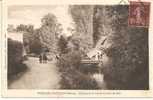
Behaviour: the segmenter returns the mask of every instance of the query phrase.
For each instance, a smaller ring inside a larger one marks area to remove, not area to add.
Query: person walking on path
[[[46,53],[43,53],[43,63],[47,63],[48,58],[47,57]]]
[[[39,62],[42,63],[43,61],[42,52],[39,56]]]

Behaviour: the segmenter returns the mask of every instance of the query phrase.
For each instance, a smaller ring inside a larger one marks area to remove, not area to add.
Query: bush
[[[9,79],[15,75],[16,75],[21,72],[25,71],[26,67],[27,66],[22,63],[23,59],[22,52],[23,54],[23,47],[21,42],[20,44],[20,42],[9,39],[8,40],[8,79]]]
[[[78,69],[79,71],[85,74],[92,74],[100,72],[99,71],[99,69],[98,64],[81,64]]]
[[[95,80],[89,76],[82,73],[76,70],[71,69],[69,70],[63,74],[62,73],[62,78],[60,82],[61,84],[61,89],[86,89],[88,90],[97,89],[99,88]]]
[[[124,43],[124,45],[120,43],[119,45],[117,44],[113,44],[115,45],[107,50],[107,54],[112,60],[112,64],[104,69],[105,79],[106,82],[109,89],[117,89],[136,90],[140,90],[149,89],[149,74],[148,55],[148,38],[147,31],[144,29],[139,29],[137,30],[136,29],[134,30],[138,32],[129,32],[128,34],[130,35],[130,39],[129,43]],[[138,31],[139,30],[139,33]]]
[[[60,59],[58,60],[57,65],[59,67],[59,71],[63,74],[61,76],[62,78],[60,82],[62,90],[63,89],[97,89],[98,87],[96,81],[89,76],[85,74],[80,71],[81,63],[80,65],[81,57],[81,53],[78,51],[72,51],[66,54],[61,55]]]
[[[78,68],[80,64],[81,58],[80,54],[81,55],[79,51],[73,51],[66,54],[63,54],[61,55],[59,60],[58,61],[57,65],[60,69],[61,72],[71,68],[75,69],[79,69]]]
[[[129,6],[121,5],[117,5],[115,6],[106,6],[105,9],[106,14],[105,14],[109,20],[106,20],[104,25],[109,26],[108,29],[112,31],[113,32],[106,31],[109,33],[108,38],[108,40],[110,40],[112,47],[109,47],[107,51],[106,49],[107,55],[108,55],[111,62],[108,66],[103,69],[104,74],[104,78],[106,82],[109,89],[113,89],[132,90],[149,89],[149,76],[148,55],[148,28],[140,27],[134,27],[128,26],[128,12]],[[96,21],[100,22],[99,20]]]

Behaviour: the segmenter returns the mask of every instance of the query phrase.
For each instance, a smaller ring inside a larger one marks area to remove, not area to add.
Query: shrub
[[[58,60],[57,65],[59,67],[59,71],[63,74],[61,76],[62,78],[60,82],[62,90],[63,89],[97,89],[98,87],[96,81],[86,74],[82,73],[80,70],[81,65],[80,63],[81,59],[81,55],[80,51],[72,51],[66,54],[61,55],[60,59]]]
[[[143,89],[149,89],[149,76],[148,55],[148,28],[140,27],[132,27],[128,26],[128,12],[129,6],[124,6],[118,5],[120,6],[107,6],[105,9],[107,14],[106,15],[109,20],[105,22],[107,26],[107,23],[110,27],[109,31],[110,30],[112,30],[108,36],[108,40],[110,40],[112,47],[108,48],[108,50],[106,50],[107,54],[111,60],[112,60],[110,65],[104,68],[104,77],[107,84],[107,87],[110,89],[134,90]]]
[[[81,55],[79,51],[73,51],[66,54],[63,54],[61,55],[59,60],[58,61],[57,65],[60,69],[61,72],[71,68],[76,69],[79,67],[81,59],[81,56],[79,55]]]
[[[147,41],[148,37],[147,36],[147,32],[144,31],[146,30],[142,30],[138,29],[142,32],[134,33],[129,33],[127,34],[131,35],[131,41],[127,44],[122,45],[122,44],[119,45],[115,44],[114,47],[109,48],[107,51],[108,56],[112,59],[112,64],[104,69],[105,79],[106,82],[109,89],[128,89],[126,90],[134,89],[138,90],[143,89],[149,89],[149,77],[148,53],[148,45]]]
[[[63,74],[62,73],[62,78],[60,84],[61,82],[61,88],[64,89],[86,89],[90,90],[93,89],[97,89],[99,88],[95,80],[89,76],[82,73],[77,70],[69,69],[71,70],[69,70]]]
[[[15,75],[16,75],[20,72],[24,71],[26,68],[26,64],[25,66],[22,62],[23,58],[22,54],[23,52],[23,47],[21,42],[20,44],[20,42],[9,39],[8,40],[8,79],[9,79]]]
[[[87,74],[92,74],[100,72],[99,71],[99,69],[98,64],[81,64],[78,69],[80,72]]]

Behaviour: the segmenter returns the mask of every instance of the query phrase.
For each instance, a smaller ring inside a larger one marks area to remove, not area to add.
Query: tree
[[[8,79],[12,79],[12,77],[17,75],[17,74],[26,70],[27,68],[28,67],[24,64],[23,64],[22,60],[23,62],[23,44],[21,42],[15,41],[11,39],[8,39],[8,77],[7,75]]]
[[[28,32],[32,33],[34,30],[34,26],[32,25],[27,25],[21,24],[16,27],[16,31],[18,32],[22,31],[23,32]]]
[[[21,24],[17,26],[16,29],[17,32],[22,31],[26,31],[27,27],[26,25]]]
[[[65,37],[61,35],[59,40],[58,41],[58,47],[59,53],[63,54],[68,52],[68,47],[67,46],[68,42],[66,38]]]
[[[11,24],[9,24],[7,30],[8,32],[12,32],[16,30],[15,29],[13,25]]]
[[[94,45],[95,47],[97,43],[101,38],[101,37],[110,35],[112,32],[111,25],[110,23],[112,19],[110,17],[107,9],[107,6],[96,5],[95,7],[94,5],[94,9],[93,22],[93,37]],[[108,20],[109,17],[110,19]]]
[[[93,44],[93,40],[92,36],[93,32],[93,6],[91,5],[71,5],[73,6],[69,6],[69,11],[71,15],[75,25],[74,28],[75,26],[75,33],[73,33],[72,39],[75,40],[80,41],[77,43],[81,43],[77,45],[80,45],[80,49],[81,49],[86,52],[90,49],[92,48]]]
[[[42,25],[40,29],[40,40],[43,47],[44,48],[50,49],[48,50],[55,53],[57,52],[56,48],[57,50],[57,40],[58,36],[62,31],[61,27],[59,26],[61,26],[57,21],[56,16],[54,16],[54,15],[50,13],[46,15],[41,19]]]
[[[107,22],[110,26],[112,30],[111,34],[107,37],[112,40],[112,45],[111,47],[107,49],[107,54],[110,58],[112,62],[112,63],[103,70],[104,74],[105,80],[109,89],[148,89],[149,87],[149,81],[148,63],[148,29],[146,28],[129,27],[128,24],[128,6],[123,6],[119,5],[121,6],[107,6],[106,9],[108,13],[108,17],[110,21],[109,23]]]
[[[30,32],[24,32],[23,36],[24,46],[25,49],[27,53],[31,53],[40,54],[42,51],[42,45],[40,41],[40,34],[39,36],[40,32],[40,29],[32,29],[32,27],[30,28],[31,27],[27,28],[30,29],[28,31]]]
[[[31,53],[40,54],[42,51],[42,45],[40,41],[40,35],[39,34],[40,30],[38,29],[34,30],[34,31],[31,35],[31,37],[29,47]]]
[[[26,31],[32,33],[34,30],[34,26],[32,25],[27,25],[27,27]]]
[[[55,27],[57,23],[57,21],[56,16],[50,13],[46,15],[41,19],[42,25],[43,26],[49,26],[53,28],[55,28]]]

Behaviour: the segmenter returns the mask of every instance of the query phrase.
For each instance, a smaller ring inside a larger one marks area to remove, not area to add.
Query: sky
[[[35,28],[36,28],[40,27],[41,23],[41,19],[45,14],[52,13],[56,16],[59,23],[61,23],[64,30],[64,32],[63,33],[67,34],[65,35],[70,35],[69,31],[67,31],[67,28],[71,26],[73,22],[71,17],[68,13],[68,4],[95,4],[104,2],[108,4],[109,4],[110,0],[4,0],[7,1],[8,9],[8,24],[13,24],[15,26],[21,24],[33,24]],[[115,1],[117,0],[112,0]],[[59,6],[62,5],[64,6]]]
[[[8,8],[8,24],[11,24],[15,26],[15,27],[20,24],[30,24],[34,25],[34,28],[39,28],[41,25],[41,18],[47,14],[50,13],[54,14],[57,18],[58,22],[62,24],[63,29],[63,33],[67,34],[67,35],[71,34],[67,30],[68,27],[72,27],[71,26],[73,22],[71,16],[68,12],[68,5],[9,5]]]

